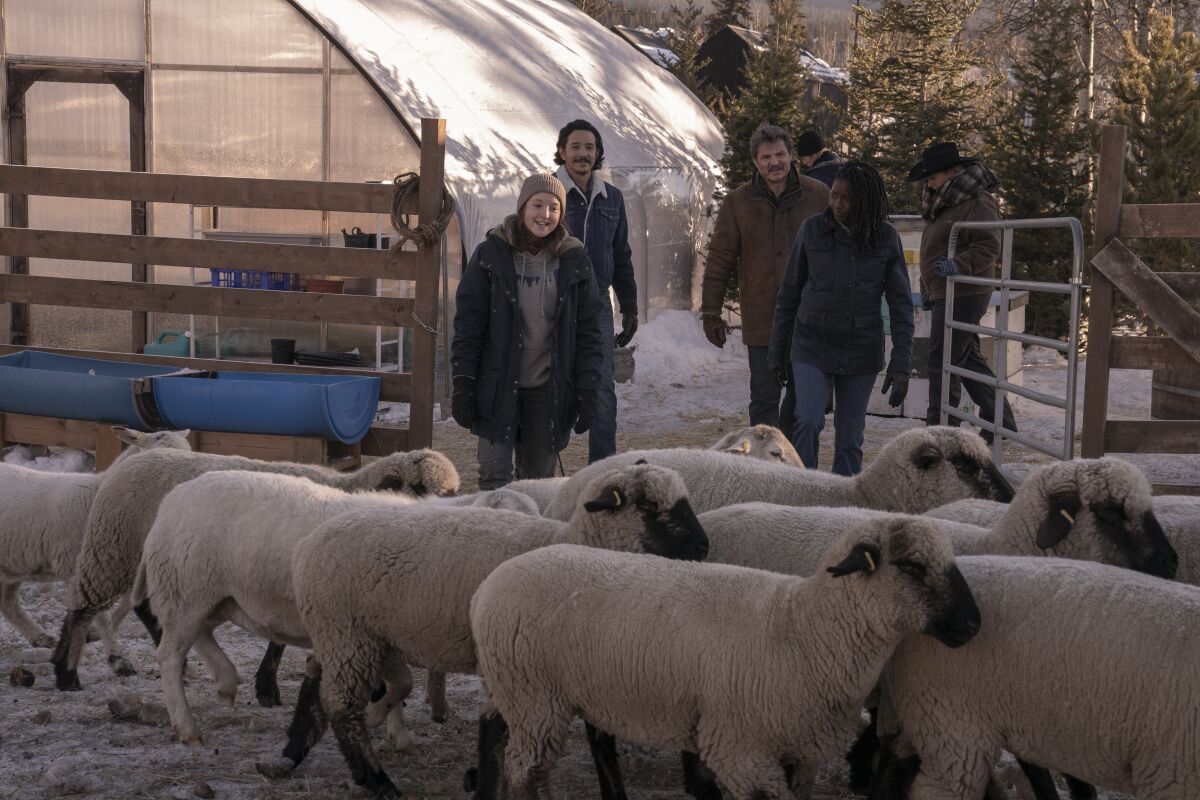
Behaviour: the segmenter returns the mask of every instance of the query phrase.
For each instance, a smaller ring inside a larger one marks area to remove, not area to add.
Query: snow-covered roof
[[[644,27],[631,27],[619,25],[613,25],[612,30],[625,39],[659,66],[669,67],[679,63],[679,57],[669,47],[673,31],[669,28],[659,28],[654,30]]]
[[[534,170],[553,170],[552,157],[559,127],[580,116],[594,121],[604,137],[607,166],[613,171],[647,168],[716,175],[724,141],[719,121],[673,76],[646,59],[631,56],[628,43],[564,0],[290,0],[353,59],[412,129],[419,131],[421,117],[440,116],[447,120],[447,183],[463,208],[464,241],[469,249],[498,218],[473,215],[469,205],[473,195],[515,194],[520,177]]]
[[[805,50],[801,50],[801,59],[814,79],[826,83],[849,84],[849,74],[847,70],[834,67],[824,60]],[[727,27],[749,44],[759,50],[765,49],[764,36],[761,32],[740,26],[728,25]]]

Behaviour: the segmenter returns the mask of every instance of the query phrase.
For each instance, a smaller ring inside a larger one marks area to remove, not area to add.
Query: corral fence
[[[441,244],[401,251],[146,236],[145,207],[150,202],[261,209],[358,212],[391,215],[394,192],[392,184],[344,183],[69,169],[24,166],[20,142],[10,141],[10,165],[0,165],[0,192],[7,195],[5,227],[0,228],[0,255],[9,257],[8,271],[0,276],[0,315],[7,309],[7,324],[0,325],[0,354],[29,349],[28,342],[30,305],[129,311],[134,316],[129,352],[51,349],[47,352],[111,360],[216,370],[311,373],[378,377],[381,381],[381,400],[410,403],[409,428],[373,427],[362,441],[362,453],[372,455],[431,446]],[[303,367],[246,361],[140,354],[147,341],[147,312],[299,322],[336,323],[411,329],[412,364],[410,373],[327,367]],[[326,276],[413,281],[412,298],[349,295],[148,283],[146,265],[248,270]],[[130,235],[28,229],[28,195],[130,201],[131,231]],[[402,210],[422,221],[436,219],[442,209],[444,189],[445,120],[422,119],[419,187]],[[99,261],[131,264],[131,281],[116,281],[29,275],[29,258]]]

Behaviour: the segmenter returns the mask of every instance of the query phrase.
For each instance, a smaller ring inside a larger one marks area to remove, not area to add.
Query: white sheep
[[[20,605],[19,588],[25,581],[48,582],[68,580],[74,571],[92,501],[106,473],[66,473],[48,472],[12,465],[0,464],[0,573],[0,613],[35,647],[54,647],[54,637],[39,626]],[[187,430],[146,433],[114,425],[112,430],[120,441],[129,446],[113,463],[120,464],[132,453],[159,448],[190,450]],[[110,619],[107,612],[96,619],[109,660],[120,675],[129,669],[115,654],[113,630],[129,607],[123,603],[120,611]]]
[[[566,482],[568,478],[562,477],[534,479],[526,479],[518,480],[508,484],[505,488],[525,494],[534,500],[540,512],[544,514],[546,509]]]
[[[860,710],[897,643],[924,631],[952,647],[964,644],[979,627],[979,613],[954,562],[948,540],[933,523],[913,517],[903,521],[868,522],[843,535],[814,577],[802,578],[726,565],[678,564],[563,546],[536,551],[501,564],[482,584],[472,600],[471,623],[483,679],[497,713],[481,723],[479,797],[490,797],[497,778],[491,745],[507,726],[507,775],[520,796],[543,797],[550,770],[577,715],[619,739],[697,753],[736,799],[808,797],[817,769],[848,744],[858,725]],[[700,775],[684,775],[691,787]]]
[[[703,558],[707,545],[678,475],[661,467],[632,465],[601,470],[568,523],[497,511],[416,506],[403,514],[383,515],[372,509],[351,511],[327,523],[296,546],[294,574],[297,603],[323,672],[320,699],[356,781],[379,793],[396,791],[381,769],[363,724],[363,710],[389,656],[442,672],[474,673],[476,660],[469,620],[469,601],[476,587],[498,564],[518,554],[559,542],[693,559]],[[321,730],[291,728],[285,758],[296,765],[320,736]],[[325,721],[317,709],[297,709],[320,727]]]
[[[1028,762],[1062,771],[1106,788],[1155,800],[1193,800],[1200,795],[1200,688],[1195,676],[1200,657],[1200,589],[1101,565],[1068,560],[967,557],[958,562],[978,601],[984,622],[980,635],[955,653],[914,639],[901,645],[881,677],[880,732],[900,757],[919,756],[919,772],[912,787],[913,799],[980,797],[1002,748]],[[884,786],[898,790],[897,761],[885,759]]]
[[[1009,504],[991,503],[1001,514],[984,527],[941,517],[936,510],[927,514],[950,538],[956,555],[1054,556],[1106,563],[1168,578],[1176,575],[1177,556],[1149,505],[1149,487],[1142,473],[1124,462],[1107,460],[1056,462],[1039,467],[1029,475]],[[828,507],[796,507],[762,503],[750,503],[722,507],[699,515],[711,542],[708,560],[804,576],[812,573],[830,545],[857,521],[903,517],[896,514],[868,509]],[[984,501],[962,501],[943,508],[973,507]]]
[[[507,487],[500,488],[464,495],[431,498],[425,502],[434,505],[461,507],[474,507],[513,511],[540,517],[540,511],[537,501],[529,494]]]
[[[780,429],[770,425],[760,424],[727,433],[709,449],[777,463],[781,463],[803,468],[803,463],[794,447]]]
[[[84,631],[92,618],[132,588],[144,541],[152,525],[161,500],[173,488],[206,472],[228,470],[295,475],[346,491],[403,491],[415,496],[453,494],[459,489],[459,477],[451,462],[438,452],[423,450],[391,454],[351,472],[339,472],[319,465],[262,461],[242,457],[170,450],[159,450],[138,454],[109,469],[95,496],[72,582],[73,604],[69,610],[53,658],[59,690],[80,689],[77,671]],[[134,609],[158,641],[158,628],[145,602]]]
[[[672,449],[638,451],[617,455],[591,465],[572,476],[544,512],[549,517],[562,520],[598,469],[642,461],[674,469],[682,476],[697,513],[732,504],[758,501],[800,506],[853,506],[917,514],[950,501],[968,497],[990,497],[1007,502],[1012,499],[1012,488],[992,462],[983,440],[972,432],[952,427],[929,427],[906,431],[892,439],[858,476],[846,477],[815,470],[783,469],[778,465],[707,450]]]

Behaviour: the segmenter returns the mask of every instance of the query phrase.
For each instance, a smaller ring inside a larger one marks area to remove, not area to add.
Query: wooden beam
[[[206,359],[99,351],[67,349],[37,348],[38,351],[85,358],[93,358],[124,363],[156,364],[160,365],[232,372],[245,371],[276,373],[338,375],[349,377],[379,377],[381,382],[381,400],[391,402],[410,402],[411,377],[410,373],[382,372],[359,368],[315,367],[222,359]],[[29,348],[0,344],[0,355],[23,351]]]
[[[1081,437],[1081,457],[1098,458],[1104,454],[1105,429],[1108,412],[1109,368],[1111,360],[1111,346],[1114,296],[1112,283],[1097,270],[1092,270],[1088,317],[1088,341],[1085,372],[1084,407]],[[1124,189],[1124,167],[1126,132],[1124,126],[1109,126],[1101,128],[1099,160],[1097,176],[1097,203],[1094,221],[1094,248],[1103,248],[1116,234],[1119,228],[1122,193]]]
[[[1121,207],[1118,235],[1123,239],[1140,238],[1200,238],[1200,202],[1191,204],[1128,204]]]
[[[133,66],[125,68],[106,65],[100,66],[69,65],[38,62],[12,62],[10,66],[10,74],[22,75],[32,82],[41,81],[99,84],[115,82],[114,78],[135,74],[142,74],[144,68]]]
[[[1110,367],[1114,369],[1200,369],[1200,364],[1195,360],[1174,341],[1166,337],[1113,336],[1111,343]]]
[[[127,99],[129,111],[130,168],[132,172],[145,172],[147,167],[147,144],[145,106],[145,71],[131,72],[112,72],[108,76]],[[141,352],[148,340],[148,318],[146,312],[132,311],[130,348],[131,352]],[[130,233],[134,236],[145,237],[148,233],[147,202],[135,199],[131,204],[131,220]],[[148,278],[148,265],[144,262],[131,263],[131,282],[146,283]]]
[[[362,449],[362,455],[377,456],[384,456],[392,453],[419,448],[411,445],[410,431],[406,429],[387,427],[371,427],[361,441]]]
[[[183,286],[32,276],[0,275],[0,300],[41,305],[240,317],[259,319],[411,327],[414,300],[406,298]]]
[[[199,240],[181,238],[43,230],[9,227],[0,229],[0,255],[188,267],[238,269],[318,275],[413,280],[416,274],[416,254],[411,252],[271,243]]]
[[[27,130],[25,94],[34,79],[27,74],[15,70],[10,63],[6,72],[7,86],[5,116],[7,123],[7,160],[10,165],[21,165],[27,162]],[[10,304],[8,311],[8,329],[0,332],[3,342],[21,345],[28,344],[29,325],[29,310],[26,304]],[[6,208],[6,226],[28,227],[28,195],[18,191],[8,194]],[[28,275],[28,259],[24,257],[12,257],[9,262],[9,273],[15,275]]]
[[[1192,304],[1200,303],[1200,272],[1157,272],[1156,274],[1173,290],[1182,298]]]
[[[1118,239],[1112,239],[1107,246],[1093,257],[1092,264],[1145,313],[1173,340],[1196,360],[1200,362],[1200,313],[1183,300]]]
[[[1134,453],[1195,454],[1200,451],[1200,420],[1109,420],[1106,427],[1105,444],[1106,452]]]
[[[408,445],[412,449],[432,446],[432,426],[438,321],[438,298],[442,245],[438,242],[420,247],[417,254],[417,275],[413,333],[413,380]],[[425,118],[422,122],[420,176],[418,190],[418,214],[422,220],[434,220],[441,211],[444,191],[445,120]]]
[[[6,412],[0,412],[4,419],[5,438],[8,442],[30,445],[56,446],[82,450],[96,450],[97,431],[98,426],[109,430],[111,423],[100,423],[84,420],[73,420],[51,417],[29,415]]]
[[[391,183],[375,184],[222,177],[20,166],[0,165],[0,192],[66,197],[74,197],[237,207],[357,212],[390,214],[394,187]],[[417,213],[417,200],[410,194],[404,212]]]
[[[1200,495],[1200,484],[1155,483],[1152,483],[1152,491],[1155,496],[1166,495],[1177,495],[1196,496]]]

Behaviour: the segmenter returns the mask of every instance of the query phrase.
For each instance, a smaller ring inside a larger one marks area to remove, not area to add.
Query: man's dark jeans
[[[517,442],[492,441],[481,437],[478,442],[479,490],[491,490],[511,483],[513,479],[513,456],[516,452],[518,478],[525,479],[553,477],[557,458],[550,422],[550,383],[540,387],[519,390],[518,403]]]
[[[750,425],[766,424],[779,428],[788,439],[792,438],[794,424],[795,404],[795,383],[790,379],[791,365],[788,365],[789,383],[785,392],[780,386],[776,377],[768,365],[768,346],[747,346],[751,377],[751,398],[749,408]]]
[[[928,364],[929,392],[926,424],[939,425],[941,403],[942,369],[946,304],[944,300],[933,302]],[[950,364],[991,377],[996,377],[981,354],[979,335],[955,329],[952,338]],[[948,403],[957,408],[961,398],[961,390],[964,385],[969,395],[979,408],[979,418],[992,422],[995,414],[995,388],[966,378],[961,381],[955,376],[951,376]],[[989,294],[957,296],[954,303],[953,320],[978,325],[989,305]],[[1014,415],[1006,398],[1003,410],[1003,425],[1010,430],[1017,430]],[[992,438],[990,432],[983,432],[983,437],[990,442]],[[958,424],[952,417],[949,424]]]

